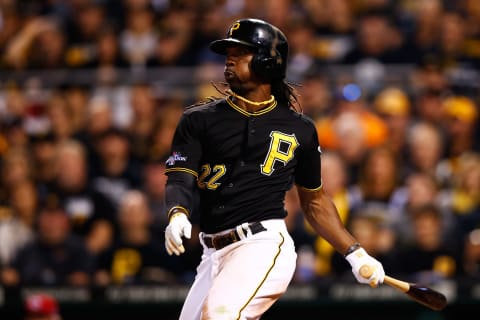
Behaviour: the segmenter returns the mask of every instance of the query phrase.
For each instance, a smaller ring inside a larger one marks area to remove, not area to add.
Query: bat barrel
[[[447,300],[445,296],[441,293],[430,288],[414,284],[399,280],[389,276],[385,275],[384,283],[396,289],[401,291],[417,302],[433,310],[437,311],[441,310],[445,308],[447,304]],[[374,269],[368,265],[364,265],[359,269],[359,274],[366,279],[368,279],[373,275]]]

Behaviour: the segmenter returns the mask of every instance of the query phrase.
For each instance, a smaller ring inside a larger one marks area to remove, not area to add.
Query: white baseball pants
[[[263,220],[262,224],[267,230],[253,235],[249,233],[241,240],[231,244],[219,250],[206,247],[202,240],[202,233],[200,239],[204,249],[200,264],[197,268],[197,274],[181,311],[180,320],[247,320],[259,319],[281,296],[287,289],[295,270],[297,257],[293,241],[288,232],[283,219]],[[231,231],[227,230],[220,233]]]

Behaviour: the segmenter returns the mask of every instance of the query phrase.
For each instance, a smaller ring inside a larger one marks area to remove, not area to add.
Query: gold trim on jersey
[[[165,173],[172,172],[184,172],[189,173],[198,178],[198,173],[196,171],[186,168],[176,167],[174,168],[170,168],[165,170]]]
[[[227,97],[226,100],[227,102],[232,108],[246,116],[257,116],[265,114],[274,109],[277,105],[277,101],[275,100],[273,101],[271,106],[269,106],[264,109],[254,112],[249,112],[238,106],[229,98],[231,97]]]
[[[298,187],[308,192],[315,192],[321,190],[323,186],[323,181],[322,181],[319,187],[315,188],[312,189],[301,186],[297,184]]]
[[[167,217],[169,221],[176,215],[181,214],[186,214],[187,217],[190,217],[190,213],[189,210],[182,206],[177,205],[177,206],[172,207],[167,213]],[[174,212],[174,210],[176,211],[178,212]]]
[[[275,98],[272,94],[268,100],[258,102],[250,100],[249,99],[237,94],[233,91],[229,89],[227,89],[226,92],[236,98],[248,104],[256,106],[262,106],[272,104],[275,100]]]
[[[276,254],[273,259],[272,263],[270,267],[267,271],[264,277],[259,284],[253,293],[247,301],[240,309],[237,316],[236,320],[239,320],[241,316],[242,311],[245,309],[255,296],[260,288],[264,283],[269,274],[272,270],[276,263],[276,261],[281,252],[281,248],[285,241],[285,239],[283,235],[279,231],[279,234],[282,239],[279,245],[278,246],[278,250]]]

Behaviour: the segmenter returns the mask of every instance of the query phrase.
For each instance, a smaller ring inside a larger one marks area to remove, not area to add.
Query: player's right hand
[[[368,254],[363,248],[360,248],[346,256],[346,259],[350,264],[352,268],[352,272],[359,283],[368,284],[373,287],[376,287],[384,281],[385,273],[383,266],[380,262]],[[361,275],[360,268],[365,265],[368,266],[372,271],[371,275],[367,278],[365,278]]]
[[[185,249],[182,242],[182,237],[190,239],[192,226],[187,217],[185,213],[175,213],[170,219],[169,225],[167,227],[165,233],[165,243],[166,249],[169,255],[175,254],[177,256],[185,252]]]

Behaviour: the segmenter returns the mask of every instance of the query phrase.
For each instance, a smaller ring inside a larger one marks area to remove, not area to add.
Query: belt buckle
[[[211,239],[212,244],[213,248],[215,248],[217,250],[221,248],[221,245],[219,244],[217,244],[217,240],[218,240],[222,237],[218,236],[213,236]]]

